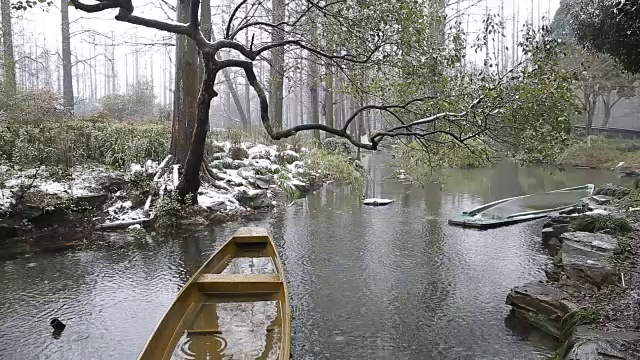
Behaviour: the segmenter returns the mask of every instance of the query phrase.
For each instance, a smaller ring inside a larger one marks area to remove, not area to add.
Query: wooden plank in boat
[[[199,290],[206,293],[240,293],[263,292],[278,292],[282,286],[282,282],[280,278],[279,274],[203,274],[198,278],[197,283]]]
[[[235,243],[252,242],[268,242],[270,238],[268,232],[265,228],[259,227],[242,227],[237,230],[232,236]]]

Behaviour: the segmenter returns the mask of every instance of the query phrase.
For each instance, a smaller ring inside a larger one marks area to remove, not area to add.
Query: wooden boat
[[[581,199],[592,195],[594,188],[593,183],[580,186],[551,191],[543,193],[519,196],[500,200],[486,204],[469,211],[463,212],[461,216],[456,217],[447,221],[451,225],[455,225],[483,229],[494,228],[545,217],[550,213],[567,209],[578,205]]]
[[[266,229],[245,227],[238,230],[188,281],[155,329],[138,358],[140,360],[191,359],[269,359],[289,360],[290,356],[291,337],[290,330],[290,309],[287,294],[287,289],[281,263],[273,242]]]

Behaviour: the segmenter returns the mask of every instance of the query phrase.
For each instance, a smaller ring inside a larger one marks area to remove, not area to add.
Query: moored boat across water
[[[559,211],[573,207],[579,204],[582,199],[591,196],[595,187],[592,183],[584,185],[562,189],[536,194],[517,196],[492,202],[481,206],[469,211],[464,212],[459,216],[448,220],[449,225],[453,225],[482,229],[494,228],[546,217],[550,213]]]

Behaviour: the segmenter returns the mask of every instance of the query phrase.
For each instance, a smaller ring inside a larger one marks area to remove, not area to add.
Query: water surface
[[[397,202],[385,207],[363,207],[352,188],[331,184],[298,204],[281,209],[262,221],[243,224],[269,227],[284,263],[293,310],[293,359],[543,359],[554,349],[549,339],[507,316],[509,308],[504,303],[507,292],[513,286],[544,277],[542,269],[550,260],[540,243],[541,220],[488,231],[469,230],[448,225],[446,219],[484,203],[506,197],[592,183],[618,182],[613,173],[593,170],[571,170],[556,173],[544,168],[523,168],[507,163],[494,168],[452,172],[444,185],[428,184],[422,187],[384,179],[391,173],[384,158],[378,156],[364,160],[369,173],[366,186],[366,197],[394,198]],[[108,243],[63,252],[38,254],[0,262],[0,359],[134,359],[177,292],[189,277],[240,224],[211,227],[176,238],[135,239],[125,235],[114,235]],[[48,321],[54,315],[69,325],[60,338],[52,338]]]

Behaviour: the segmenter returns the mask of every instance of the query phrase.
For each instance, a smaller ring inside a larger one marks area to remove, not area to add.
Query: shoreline
[[[110,232],[126,232],[134,235],[140,232],[170,233],[180,230],[215,225],[263,216],[297,198],[305,197],[334,179],[335,174],[309,169],[305,161],[308,149],[283,149],[273,145],[243,143],[234,145],[227,142],[218,144],[216,152],[209,157],[206,174],[201,175],[202,186],[198,194],[198,206],[180,205],[174,198],[176,178],[180,169],[176,164],[172,168],[167,160],[160,164],[149,160],[143,165],[132,164],[129,172],[115,171],[99,165],[74,167],[66,177],[55,176],[55,169],[42,168],[9,172],[6,167],[7,180],[0,182],[0,194],[0,258],[9,258],[36,252],[58,251],[78,247],[108,238]]]
[[[609,184],[597,189],[586,202],[586,209],[576,214],[557,214],[549,217],[543,226],[540,239],[553,261],[544,271],[546,278],[526,283],[511,289],[505,303],[512,307],[510,315],[514,315],[557,339],[562,345],[556,352],[554,359],[578,360],[583,359],[640,359],[640,314],[638,310],[640,290],[640,223],[637,211],[629,211],[623,207],[623,199],[633,190]]]

